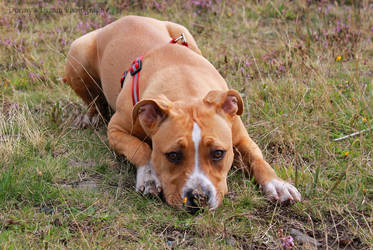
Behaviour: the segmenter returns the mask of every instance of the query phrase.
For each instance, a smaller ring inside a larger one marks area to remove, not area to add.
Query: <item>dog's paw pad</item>
[[[263,186],[263,190],[267,196],[271,198],[272,199],[277,200],[281,202],[294,201],[301,201],[301,195],[297,189],[292,185],[289,183],[279,179],[275,179],[273,180],[268,182]]]
[[[137,191],[145,195],[148,194],[155,196],[158,196],[161,191],[162,191],[161,184],[156,174],[151,165],[152,164],[147,164],[149,165],[142,166],[137,169],[136,191]]]

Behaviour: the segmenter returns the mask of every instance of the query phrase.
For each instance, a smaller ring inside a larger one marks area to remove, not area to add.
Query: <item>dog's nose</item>
[[[205,190],[202,188],[199,188],[195,189],[190,189],[185,193],[184,202],[184,206],[186,207],[187,211],[193,214],[199,210],[200,208],[208,206],[208,202],[210,197],[210,192]]]

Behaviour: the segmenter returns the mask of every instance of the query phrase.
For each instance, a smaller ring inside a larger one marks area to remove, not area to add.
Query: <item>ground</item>
[[[366,0],[358,1],[281,1],[165,0],[89,2],[83,1],[4,1],[0,2],[0,68],[0,249],[29,248],[232,248],[291,249],[291,238],[296,248],[370,248],[373,244],[373,134],[372,130],[373,122],[373,5]],[[267,200],[252,180],[244,175],[240,169],[240,161],[235,162],[228,179],[229,192],[220,208],[215,211],[203,211],[195,215],[173,209],[160,200],[142,196],[135,192],[135,169],[126,160],[109,149],[105,127],[82,129],[74,127],[74,119],[88,109],[71,89],[61,82],[67,52],[73,40],[90,31],[103,26],[122,16],[131,14],[142,15],[180,23],[187,27],[195,37],[205,57],[215,66],[230,86],[241,92],[245,103],[243,119],[249,132],[279,176],[293,183],[301,191],[303,202],[289,206],[281,206]],[[339,141],[333,140],[360,131],[365,132]]]

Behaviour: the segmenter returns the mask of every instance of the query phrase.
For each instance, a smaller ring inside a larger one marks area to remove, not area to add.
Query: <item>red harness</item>
[[[145,56],[141,56],[137,58],[132,62],[132,65],[129,70],[125,71],[122,76],[120,80],[121,86],[122,89],[123,87],[123,83],[129,71],[132,77],[132,97],[133,105],[135,105],[138,101],[139,103],[139,84],[140,72],[142,68],[142,61],[144,57]],[[182,45],[188,47],[188,44],[183,33],[182,33],[180,37],[171,40],[170,43],[175,44],[179,41],[178,40],[182,39]]]

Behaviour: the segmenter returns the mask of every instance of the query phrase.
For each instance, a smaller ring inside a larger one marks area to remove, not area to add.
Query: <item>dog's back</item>
[[[102,113],[106,113],[108,103],[113,110],[115,110],[116,99],[121,89],[119,81],[123,72],[129,68],[132,61],[137,57],[145,54],[153,49],[168,43],[173,39],[184,33],[188,41],[189,47],[197,53],[201,54],[193,38],[187,29],[181,25],[170,22],[157,20],[152,18],[135,16],[126,16],[100,29],[91,32],[79,38],[72,43],[69,53],[65,70],[66,73],[64,79],[84,101],[87,105],[91,105],[89,115],[94,116],[98,111]]]

